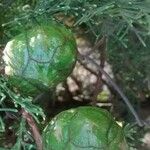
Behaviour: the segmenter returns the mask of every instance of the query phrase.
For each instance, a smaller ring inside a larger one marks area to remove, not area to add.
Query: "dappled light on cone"
[[[23,94],[28,95],[34,95],[49,88],[54,87],[59,83],[65,80],[72,71],[76,61],[76,43],[72,33],[62,25],[55,24],[49,23],[51,24],[42,24],[39,26],[35,26],[34,28],[27,31],[17,36],[9,42],[6,46],[4,50],[4,54],[3,58],[6,64],[5,71],[6,75],[8,75],[11,83],[13,85]]]
[[[127,150],[123,129],[117,124],[113,118],[110,113],[105,110],[99,108],[88,106],[84,106],[86,107],[79,107],[75,109],[71,109],[64,111],[59,114],[54,118],[53,118],[44,130],[43,133],[44,150],[77,150]]]

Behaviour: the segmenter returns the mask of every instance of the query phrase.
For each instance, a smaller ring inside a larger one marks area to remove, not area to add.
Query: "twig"
[[[83,60],[78,59],[78,61],[85,69],[91,73],[96,76],[98,76],[98,74],[93,70],[86,65],[84,65],[86,64],[81,61]]]
[[[101,54],[100,57],[100,65],[103,69],[104,68],[105,62],[105,57],[106,59],[105,52],[107,48],[107,39],[104,35],[102,39],[103,41],[103,45],[102,43],[100,48],[99,46],[100,54]]]
[[[96,47],[99,49],[100,53],[100,60],[99,58],[101,68],[104,68],[105,60],[105,56],[106,44],[106,40],[107,40],[105,36],[104,36],[99,40],[98,45],[100,47]],[[92,100],[94,105],[96,105],[97,99],[97,95],[102,91],[103,83],[102,74],[99,70],[97,78],[97,82],[95,86],[94,96],[93,96]]]
[[[22,110],[22,114],[23,118],[25,118],[27,122],[31,129],[33,136],[34,139],[37,146],[37,150],[43,150],[43,148],[42,139],[38,129],[34,120],[32,116],[27,112],[23,109]]]
[[[97,64],[94,60],[87,56],[81,55],[79,52],[78,55],[79,53],[78,59],[81,61],[85,61],[90,62],[95,65],[100,72],[105,76],[111,85],[118,93],[122,98],[127,106],[128,106],[129,109],[135,118],[137,122],[138,125],[142,127],[144,125],[142,121],[137,113],[131,104],[129,100],[126,96],[118,86],[111,78],[103,69],[102,67],[101,69],[101,66]]]
[[[98,73],[92,69],[84,63],[82,62],[83,61],[78,59],[78,62],[88,71],[92,74],[96,76],[97,77],[98,77]],[[103,79],[102,78],[102,82],[109,87],[109,84]]]
[[[69,76],[71,77],[71,78],[75,83],[78,87],[79,89],[82,85],[80,81],[78,81],[78,80],[73,74]]]
[[[102,47],[104,40],[107,38],[104,36],[96,43],[95,43],[93,48],[91,48],[93,49],[89,51],[86,55],[89,55],[94,51],[99,48],[100,48],[101,45]]]
[[[95,85],[95,89],[92,99],[92,105],[94,105],[95,106],[97,102],[97,97],[100,92],[101,92],[103,83],[101,76],[101,73],[99,72],[97,77],[97,81]]]

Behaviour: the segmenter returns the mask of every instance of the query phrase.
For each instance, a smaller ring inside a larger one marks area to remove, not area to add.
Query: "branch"
[[[25,118],[27,122],[31,129],[33,136],[34,139],[37,146],[37,150],[43,150],[43,146],[41,136],[35,122],[32,116],[27,112],[23,109],[22,110],[22,114],[23,118]]]
[[[79,53],[78,52],[79,56],[78,54],[78,59],[83,62],[84,61],[85,61],[84,64],[87,62],[89,62],[95,65],[100,72],[105,76],[111,85],[118,93],[122,98],[125,103],[128,107],[131,112],[135,118],[137,122],[138,125],[142,127],[144,125],[142,121],[135,110],[131,104],[129,100],[126,96],[118,86],[109,75],[105,72],[101,66],[97,64],[94,60],[87,56],[82,55]]]
[[[105,57],[106,43],[106,37],[103,36],[99,41],[100,42],[96,42],[98,43],[94,46],[95,49],[95,47],[99,50],[100,54],[100,58],[99,59],[101,68],[104,68],[105,61]],[[93,105],[96,105],[97,99],[98,94],[102,91],[103,83],[102,74],[99,70],[98,72],[97,81],[95,86],[95,90],[93,95],[94,95],[92,99],[93,103]]]
[[[81,65],[88,71],[92,74],[96,76],[98,75],[95,71],[90,68],[83,62],[82,61],[81,59],[78,59],[78,61],[80,64]]]
[[[94,51],[97,49],[99,49],[102,45],[103,47],[104,42],[106,39],[106,37],[104,35],[102,38],[95,43],[93,48],[91,48],[93,49],[89,51],[86,55],[87,56],[88,54],[88,56]]]

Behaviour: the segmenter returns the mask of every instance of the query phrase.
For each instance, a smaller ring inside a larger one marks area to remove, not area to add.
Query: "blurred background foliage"
[[[81,0],[10,0],[0,0],[0,46],[2,51],[8,41],[16,35],[28,28],[34,27],[34,25],[39,23],[41,20],[46,22],[49,20],[54,20],[63,24],[72,29],[74,33],[85,37],[93,45],[98,42],[98,40],[105,36],[107,38],[106,61],[111,65],[114,78],[118,84],[133,103],[139,104],[146,101],[150,101],[150,0]],[[11,96],[9,91],[6,90],[4,91],[3,85],[5,85],[5,81],[3,81],[0,86],[1,94],[1,105],[5,97],[9,97],[14,100],[14,103],[18,103],[17,105],[23,105],[26,110],[30,103],[30,99],[28,104],[23,104],[18,102],[16,97]],[[1,129],[4,129],[3,117],[0,117]],[[36,111],[31,112],[33,115],[37,113],[39,108],[35,108]],[[21,126],[25,125],[23,119],[20,124]],[[8,111],[17,111],[16,107],[15,109]]]

